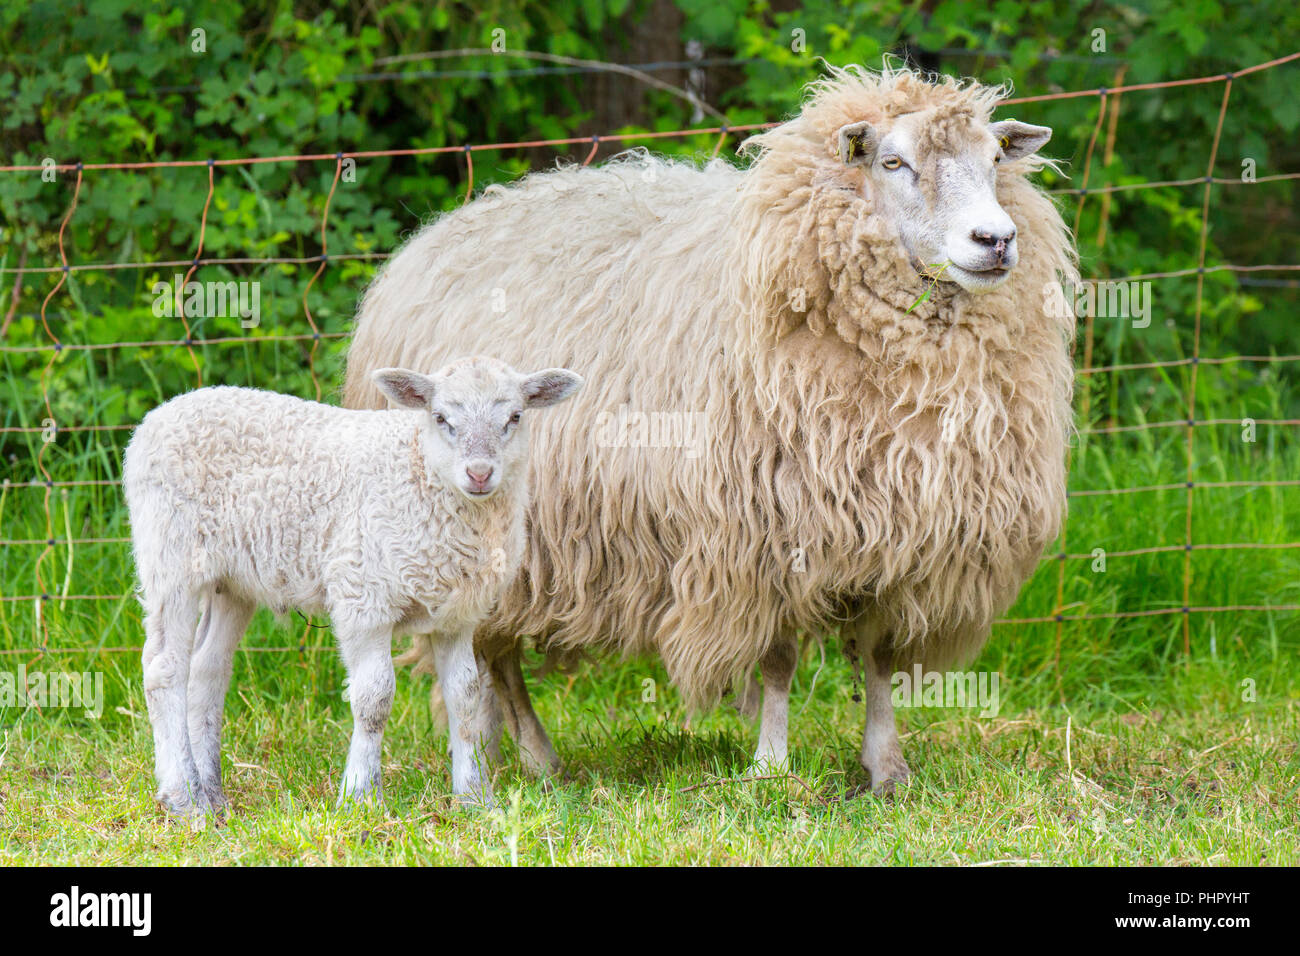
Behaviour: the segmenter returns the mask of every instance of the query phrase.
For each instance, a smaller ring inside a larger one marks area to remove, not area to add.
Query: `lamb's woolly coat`
[[[1025,179],[1037,160],[1004,163],[997,174],[997,198],[1020,232],[1020,263],[1004,286],[978,297],[945,282],[915,306],[929,284],[909,261],[893,226],[875,212],[858,169],[841,164],[835,146],[838,127],[864,118],[885,129],[897,115],[939,105],[952,124],[989,119],[998,91],[901,73],[841,72],[818,86],[798,117],[750,141],[754,162],[743,172],[720,160],[701,168],[633,153],[599,168],[563,168],[499,188],[426,227],[394,257],[364,298],[349,361],[345,403],[360,407],[380,404],[368,373],[383,365],[431,366],[458,355],[487,350],[512,363],[550,363],[582,370],[593,386],[535,430],[529,540],[521,572],[481,634],[497,640],[532,634],[548,647],[657,652],[692,703],[707,704],[759,659],[779,635],[830,630],[851,614],[891,640],[900,663],[936,665],[977,650],[1057,532],[1064,508],[1064,458],[1070,418],[1072,318],[1046,292],[1075,275],[1067,233],[1051,201]],[[707,424],[703,455],[692,458],[680,449],[605,447],[596,423],[623,405],[635,412],[702,413]],[[952,130],[940,120],[918,148],[939,149]]]
[[[125,492],[131,515],[136,562],[147,609],[174,594],[218,583],[239,597],[282,613],[291,608],[330,615],[337,629],[346,633],[387,625],[408,632],[452,631],[482,619],[491,609],[522,553],[525,492],[521,476],[489,501],[471,501],[433,475],[417,440],[429,417],[424,411],[351,411],[255,389],[215,387],[182,394],[147,414],[124,454]]]

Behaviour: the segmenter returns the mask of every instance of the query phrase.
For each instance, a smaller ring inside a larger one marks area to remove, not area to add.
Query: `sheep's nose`
[[[1004,247],[1014,240],[1016,236],[1016,230],[1013,228],[1006,232],[996,232],[988,230],[976,229],[971,232],[971,239],[977,244],[991,247],[995,247],[1000,245]]]
[[[1005,259],[1010,245],[1016,237],[1016,230],[1013,228],[1005,232],[998,232],[982,229],[976,229],[971,232],[971,240],[977,244],[989,248],[1001,260]]]
[[[466,472],[472,483],[481,488],[486,485],[494,472],[494,468],[489,465],[473,465],[467,467]]]

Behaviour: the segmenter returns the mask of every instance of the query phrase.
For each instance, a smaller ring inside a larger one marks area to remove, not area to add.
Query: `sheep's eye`
[[[897,157],[890,157],[883,160],[881,164],[885,169],[894,170],[900,168],[903,164],[901,160]]]
[[[521,414],[518,410],[510,416],[509,421],[510,424],[518,424],[521,419]]]
[[[447,421],[444,415],[440,414],[435,414],[435,420],[438,425],[446,425]]]

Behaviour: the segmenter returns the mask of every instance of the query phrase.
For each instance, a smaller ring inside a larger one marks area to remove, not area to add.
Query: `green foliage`
[[[0,754],[10,786],[0,857],[28,862],[512,862],[974,862],[1010,859],[1074,862],[1295,861],[1272,841],[1295,824],[1295,694],[1299,616],[1282,612],[1196,615],[1185,657],[1181,614],[1109,619],[1105,614],[1181,604],[1184,553],[1114,554],[1184,540],[1185,490],[1090,496],[1087,491],[1179,483],[1188,466],[1182,428],[1082,438],[1073,457],[1071,515],[1061,561],[1044,561],[1009,616],[1087,616],[1083,622],[999,626],[979,665],[1005,675],[1007,721],[904,716],[917,783],[897,804],[839,800],[861,781],[852,737],[862,725],[847,666],[831,654],[823,675],[807,655],[797,675],[794,765],[819,795],[769,782],[682,791],[704,778],[742,773],[751,731],[726,709],[696,719],[689,734],[671,689],[654,705],[637,704],[644,674],[666,682],[654,661],[535,681],[534,697],[575,777],[557,791],[523,781],[512,759],[498,785],[506,812],[474,817],[451,808],[421,684],[402,678],[389,741],[390,814],[327,815],[349,723],[328,631],[277,627],[260,614],[237,663],[236,680],[259,693],[231,696],[232,790],[238,815],[230,830],[159,842],[149,803],[149,742],[134,653],[142,629],[134,600],[76,601],[76,594],[129,594],[133,582],[122,499],[115,482],[126,431],[63,434],[46,446],[37,432],[0,431],[0,478],[29,483],[45,468],[68,488],[45,489],[0,485],[0,537],[39,543],[0,546],[0,597],[34,594],[39,561],[48,646],[47,667],[108,673],[104,720],[0,710]],[[877,66],[888,52],[1032,95],[1221,74],[1290,53],[1300,9],[1281,0],[1137,0],[1126,2],[839,0],[434,0],[424,3],[7,0],[0,13],[0,163],[177,161],[324,154],[324,160],[83,172],[0,173],[0,270],[0,293],[0,428],[38,428],[49,413],[61,425],[130,425],[158,402],[199,382],[258,385],[306,396],[338,387],[347,324],[378,257],[430,217],[463,201],[468,182],[464,145],[709,127],[678,94],[514,55],[519,50],[626,63],[682,60],[692,39],[710,60],[702,96],[734,125],[773,122],[797,109],[800,89],[829,63]],[[1225,87],[1217,83],[1108,96],[1094,96],[1018,105],[999,114],[1054,127],[1046,186],[1092,192],[1059,197],[1077,236],[1085,277],[1117,277],[1194,268],[1201,243],[1203,184],[1096,194],[1097,187],[1204,177]],[[1293,549],[1300,488],[1282,485],[1195,491],[1195,540],[1270,544],[1274,550],[1198,550],[1191,555],[1191,605],[1300,604]],[[1260,178],[1300,170],[1295,64],[1235,79],[1213,174],[1238,180],[1248,159]],[[1200,297],[1200,355],[1293,353],[1297,290],[1209,272]],[[1212,187],[1206,262],[1294,263],[1294,182]],[[1093,366],[1184,359],[1193,352],[1198,277],[1155,280],[1150,325],[1099,317],[1090,329]],[[186,272],[201,243],[204,258],[306,261],[202,265],[194,280],[258,280],[262,321],[248,330],[235,318],[191,318],[192,338],[232,340],[189,349],[167,344],[47,352],[51,337],[78,346],[179,341],[187,335],[179,319],[155,314],[155,284]],[[1080,377],[1080,408],[1094,426],[1183,419],[1193,371],[1189,365]],[[1197,481],[1291,481],[1300,470],[1296,429],[1267,425],[1247,444],[1235,424],[1197,429],[1192,474]],[[1199,366],[1195,383],[1198,418],[1296,418],[1300,412],[1291,366],[1248,363]],[[589,143],[474,152],[473,189],[588,153]],[[0,651],[27,653],[36,641],[34,602],[0,600]],[[448,153],[357,159],[355,177],[334,183],[338,151],[448,148]],[[648,140],[658,152],[707,157],[717,135]],[[505,53],[390,62],[401,55],[489,47],[504,40]],[[150,263],[146,268],[61,272],[61,248],[70,263]],[[1071,766],[1064,757],[1066,719],[1076,728]],[[656,70],[656,77],[683,87],[685,70]],[[1112,554],[1101,572],[1086,556],[1097,547]],[[1241,682],[1258,684],[1258,703],[1243,701]],[[304,305],[326,337],[314,344]],[[297,656],[254,651],[300,644]]]
[[[1021,96],[1220,74],[1287,54],[1286,38],[1300,34],[1300,10],[1279,0],[1067,4],[1025,0],[990,3],[812,0],[798,8],[765,0],[507,0],[367,5],[328,0],[300,3],[14,0],[0,8],[0,153],[9,164],[199,161],[199,166],[87,171],[60,171],[52,183],[37,172],[0,172],[0,268],[52,271],[0,274],[0,314],[21,282],[3,340],[0,428],[39,427],[49,412],[60,425],[129,425],[162,399],[202,382],[259,385],[307,396],[337,389],[348,322],[375,265],[424,220],[463,201],[469,177],[462,145],[578,137],[576,145],[475,151],[474,191],[565,159],[585,160],[589,135],[707,127],[681,95],[512,54],[518,50],[621,62],[683,60],[685,40],[700,40],[709,59],[702,96],[734,125],[775,121],[797,108],[800,88],[831,64],[879,65],[885,53],[908,54],[926,67],[1013,85]],[[1049,189],[1090,188],[1089,196],[1059,195],[1088,278],[1170,272],[1195,267],[1201,240],[1203,184],[1096,194],[1097,187],[1204,177],[1225,87],[1219,83],[1111,95],[1099,124],[1100,96],[1015,105],[1000,113],[1055,128],[1048,150],[1064,171],[1042,174]],[[1237,180],[1247,159],[1260,177],[1300,170],[1294,64],[1235,79],[1213,173]],[[1231,272],[1207,273],[1199,300],[1201,356],[1294,352],[1295,288],[1249,285]],[[1214,185],[1210,201],[1207,263],[1293,263],[1295,250],[1294,183]],[[258,280],[262,321],[248,330],[235,318],[191,318],[191,338],[232,340],[188,349],[168,343],[50,353],[47,330],[70,345],[171,342],[187,337],[180,320],[155,313],[156,283],[186,272],[201,242],[204,258],[303,261],[202,265],[194,280]],[[1090,328],[1093,366],[1184,359],[1192,353],[1198,298],[1196,276],[1155,280],[1150,326],[1100,317]],[[1185,501],[1176,493],[1075,500],[1069,550],[1181,540]],[[1092,425],[1183,419],[1192,369],[1180,367],[1081,377],[1080,404]],[[1187,468],[1181,431],[1085,441],[1074,458],[1074,489],[1178,482]],[[39,433],[0,431],[0,476],[22,482],[38,477],[37,457],[57,480],[115,481],[125,432],[63,434],[43,451]],[[1198,417],[1295,418],[1300,412],[1290,365],[1202,365],[1197,382]],[[1115,686],[1169,666],[1182,620],[1158,618],[1089,629],[1066,689],[1081,694],[1122,658],[1130,668]],[[1214,603],[1296,602],[1294,564],[1281,552],[1196,554],[1196,601]],[[1071,566],[1066,595],[1083,613],[1147,607],[1181,593],[1182,555],[1137,558],[1100,578]],[[1197,480],[1294,477],[1294,429],[1262,426],[1259,444],[1247,447],[1220,428],[1197,431]],[[1233,495],[1198,497],[1198,539],[1285,542],[1295,535],[1277,515],[1298,513],[1283,492]],[[42,578],[83,593],[129,591],[129,557],[120,543],[49,555]],[[79,536],[126,534],[117,489],[94,485],[51,497],[52,521]],[[139,633],[133,605],[68,602],[49,608],[56,634],[77,645]],[[40,489],[10,489],[0,501],[0,537],[45,539]],[[39,547],[0,546],[0,589],[31,594]],[[1232,636],[1248,645],[1294,646],[1295,618],[1245,618]],[[1054,614],[1056,565],[1044,564],[1014,614]],[[30,604],[0,604],[0,631],[9,646],[31,644]],[[448,153],[357,159],[354,178],[335,179],[338,151],[449,148]],[[717,135],[648,140],[660,152],[707,157]],[[1040,668],[1054,650],[1050,626],[1020,641],[1023,667]],[[203,160],[319,154],[325,159],[208,167]],[[400,55],[490,47],[504,40],[505,52],[392,62]],[[150,263],[146,268],[61,272],[61,248],[70,263]],[[326,337],[313,343],[305,306]],[[682,87],[685,70],[654,74]],[[637,140],[601,144],[601,157]],[[75,192],[76,208],[59,240]]]

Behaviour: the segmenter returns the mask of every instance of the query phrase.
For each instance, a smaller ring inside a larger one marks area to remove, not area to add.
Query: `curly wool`
[[[215,584],[282,614],[290,609],[329,614],[341,634],[385,624],[403,630],[450,630],[477,622],[490,611],[522,552],[525,485],[517,480],[487,502],[472,502],[434,476],[421,451],[422,411],[351,411],[255,389],[214,387],[183,394],[149,413],[136,431],[125,453],[124,479],[143,603],[149,611],[178,593],[193,593]]]
[[[832,630],[852,615],[889,640],[899,663],[938,666],[976,652],[1058,531],[1065,505],[1065,449],[1070,423],[1072,317],[1045,292],[1076,276],[1069,235],[1050,200],[1024,178],[1044,161],[1030,158],[998,167],[996,196],[1020,233],[1021,262],[1001,287],[979,296],[917,274],[892,224],[876,213],[862,185],[862,172],[837,160],[837,128],[863,118],[886,127],[894,116],[939,106],[920,151],[937,149],[971,122],[986,122],[1003,91],[898,70],[877,74],[851,68],[817,84],[799,116],[745,144],[754,161],[743,171],[717,160],[701,168],[632,151],[599,168],[560,168],[499,188],[426,226],[395,256],[365,294],[350,355],[344,402],[358,408],[379,403],[368,374],[380,365],[425,365],[483,350],[513,362],[545,362],[581,370],[594,385],[536,429],[527,550],[520,574],[479,634],[484,642],[532,635],[547,649],[658,653],[691,705],[707,706],[761,658],[779,635]],[[693,458],[678,448],[608,448],[595,424],[623,405],[635,411],[701,413],[707,430],[703,454]]]

